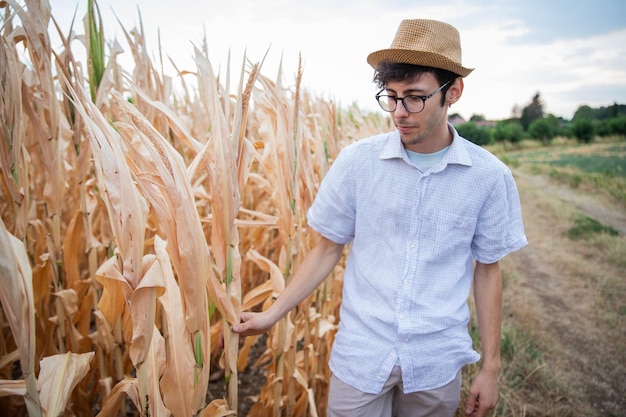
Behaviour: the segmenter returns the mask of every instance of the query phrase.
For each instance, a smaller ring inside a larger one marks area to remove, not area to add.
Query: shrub
[[[528,130],[529,134],[532,138],[540,140],[544,143],[549,143],[553,139],[556,134],[557,129],[558,125],[558,121],[554,118],[540,118],[542,119],[537,119],[532,122],[531,123]]]
[[[587,119],[577,119],[572,123],[571,129],[572,133],[577,140],[582,143],[590,143],[593,139],[595,133],[593,124],[591,120]]]
[[[489,145],[493,143],[491,129],[487,127],[478,127],[474,122],[470,122],[455,126],[459,134],[474,143],[481,146]]]
[[[507,140],[513,143],[518,143],[522,140],[524,131],[522,125],[516,121],[505,120],[497,122],[497,123],[493,133],[494,140],[498,142]]]
[[[611,119],[608,121],[609,129],[609,130],[611,134],[622,135],[622,136],[626,135],[626,116],[619,116],[621,117],[616,117]]]

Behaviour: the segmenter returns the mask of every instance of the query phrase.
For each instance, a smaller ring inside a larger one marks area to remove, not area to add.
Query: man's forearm
[[[478,324],[480,335],[483,360],[482,363],[482,369],[498,373],[501,365],[500,358],[500,343],[502,319],[502,282],[500,269],[498,263],[490,264],[486,264],[476,263],[474,275],[474,294]]]
[[[321,237],[319,241],[306,257],[295,272],[287,286],[279,295],[276,301],[268,311],[276,321],[277,321],[298,305],[301,301],[314,291],[332,271],[341,257],[344,245],[335,243],[325,238]]]

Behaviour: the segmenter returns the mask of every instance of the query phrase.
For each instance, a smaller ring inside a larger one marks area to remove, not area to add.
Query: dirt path
[[[529,404],[529,415],[534,415],[532,409],[542,409],[540,415],[575,415],[595,417],[626,416],[626,330],[624,312],[626,305],[626,267],[610,260],[611,255],[586,241],[572,241],[564,234],[572,225],[572,219],[578,211],[622,233],[621,239],[626,239],[626,210],[597,196],[579,193],[565,186],[559,186],[546,178],[521,172],[515,172],[521,197],[529,246],[503,260],[503,269],[510,278],[505,283],[505,313],[522,323],[526,323],[544,351],[547,370],[557,383],[550,392],[541,393],[545,404]]]
[[[603,224],[609,226],[618,231],[621,235],[626,235],[626,207],[619,207],[605,197],[581,192],[566,186],[556,184],[545,177],[538,175],[532,175],[517,171],[516,177],[525,181],[534,188],[541,189],[545,194],[554,196],[567,203],[572,205],[590,217],[597,220]]]

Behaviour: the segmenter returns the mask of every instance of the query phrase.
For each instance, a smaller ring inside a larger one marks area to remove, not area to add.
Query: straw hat
[[[474,68],[466,68],[461,65],[461,46],[459,33],[455,27],[443,22],[424,19],[414,19],[410,20],[403,20],[400,25],[390,48],[371,53],[367,58],[367,62],[376,69],[379,63],[383,61],[418,65],[444,69],[464,77],[472,72]]]

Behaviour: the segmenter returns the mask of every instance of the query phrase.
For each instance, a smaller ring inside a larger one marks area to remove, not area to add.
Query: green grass
[[[597,234],[607,234],[613,236],[617,236],[620,234],[614,229],[604,225],[594,219],[584,215],[580,215],[574,219],[575,225],[567,231],[567,235],[570,239],[577,240],[588,239]]]
[[[580,189],[584,192],[596,192],[605,193],[613,197],[620,203],[626,204],[626,141],[617,142],[593,143],[584,145],[574,144],[520,150],[497,155],[506,163],[513,168],[518,168],[536,175],[548,175],[553,179],[567,184],[572,188]]]
[[[581,171],[588,173],[597,173],[609,176],[619,176],[626,177],[626,157],[620,154],[614,155],[601,155],[595,154],[591,155],[577,154],[566,154],[548,162],[549,165],[557,167],[573,167]]]
[[[494,148],[493,151],[504,161],[516,160],[522,163],[541,164],[556,167],[568,167],[588,173],[596,173],[619,176],[626,176],[626,141],[621,142],[595,143],[584,145],[564,145],[518,150],[511,152],[505,152]]]

